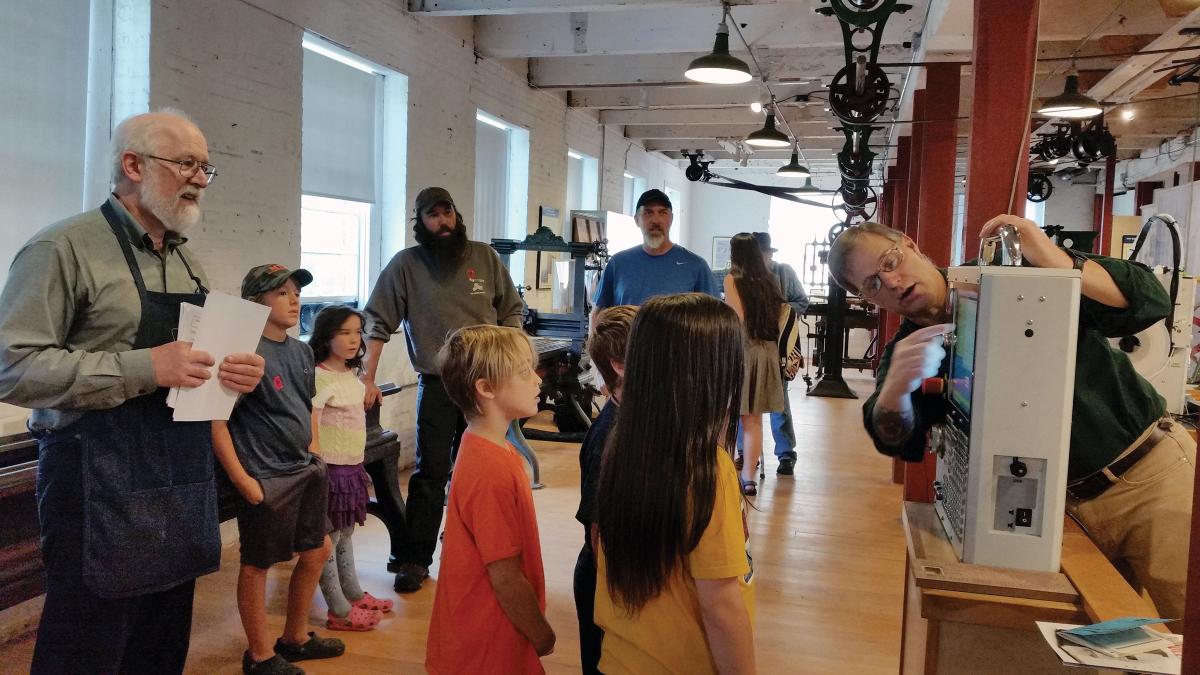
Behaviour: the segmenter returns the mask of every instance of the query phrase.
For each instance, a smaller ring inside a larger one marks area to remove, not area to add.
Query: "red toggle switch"
[[[925,379],[922,383],[921,390],[924,395],[942,395],[945,391],[945,379],[942,377],[931,377]]]

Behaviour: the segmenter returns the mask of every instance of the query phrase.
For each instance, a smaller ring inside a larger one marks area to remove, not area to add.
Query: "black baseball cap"
[[[445,203],[456,208],[453,198],[447,190],[441,187],[429,187],[420,191],[415,200],[415,214],[419,217],[428,209],[438,204]]]
[[[313,276],[309,271],[299,268],[292,270],[283,265],[275,264],[267,264],[254,267],[244,277],[241,288],[241,295],[242,299],[248,299],[279,287],[290,278],[294,280],[301,289],[313,281]]]
[[[656,189],[651,189],[642,193],[636,204],[635,210],[647,205],[655,204],[659,204],[673,210],[672,204],[668,196],[662,190]]]
[[[772,240],[771,235],[767,232],[753,232],[752,235],[757,241],[761,249],[765,253],[770,252],[774,252],[778,250],[772,246]]]

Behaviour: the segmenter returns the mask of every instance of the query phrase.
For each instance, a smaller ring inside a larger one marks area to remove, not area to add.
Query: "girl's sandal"
[[[746,496],[758,496],[756,482],[752,480],[742,480],[742,493]]]
[[[346,617],[339,617],[331,612],[327,612],[327,628],[331,630],[354,631],[359,632],[373,630],[379,623],[382,617],[378,611],[352,606]]]
[[[358,600],[350,603],[355,607],[387,613],[392,611],[394,604],[393,600],[376,598],[365,591],[363,597]]]

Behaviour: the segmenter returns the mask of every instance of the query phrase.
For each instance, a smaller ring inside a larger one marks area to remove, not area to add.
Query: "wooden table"
[[[1061,573],[1033,572],[960,563],[930,504],[905,501],[903,515],[907,546],[900,674],[986,673],[990,675],[1100,672],[1089,669],[1064,667],[1037,631],[1035,621],[1083,624],[1125,616],[1156,616],[1155,610],[1139,597],[1069,517],[1065,526]]]

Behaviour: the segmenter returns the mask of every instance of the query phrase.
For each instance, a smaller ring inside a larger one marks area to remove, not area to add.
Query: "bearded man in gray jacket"
[[[447,335],[462,327],[483,324],[521,327],[523,303],[497,253],[488,244],[467,240],[466,227],[448,191],[437,186],[423,189],[415,199],[414,237],[418,243],[397,253],[382,272],[364,310],[368,319],[363,379],[366,386],[366,405],[371,406],[380,398],[375,378],[383,346],[402,327],[409,355],[418,376],[416,469],[410,478],[402,550],[397,556],[396,592],[415,592],[428,576],[442,517],[452,455],[466,426],[464,418],[447,395],[437,369],[436,356]]]

